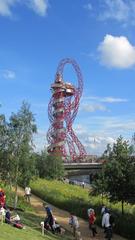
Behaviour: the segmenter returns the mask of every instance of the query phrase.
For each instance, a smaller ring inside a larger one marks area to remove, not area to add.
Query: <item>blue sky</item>
[[[8,119],[12,112],[18,112],[23,100],[28,101],[35,116],[38,129],[38,133],[35,137],[35,143],[37,151],[41,150],[46,143],[46,133],[49,127],[47,108],[51,95],[50,86],[54,79],[57,66],[60,60],[67,57],[74,58],[78,63],[81,69],[83,75],[84,83],[83,95],[81,99],[79,111],[74,123],[73,127],[89,154],[101,154],[104,150],[107,143],[113,143],[120,134],[130,141],[135,130],[135,96],[134,92],[135,84],[135,39],[134,35],[135,27],[135,0],[47,0],[0,0],[0,87],[1,91],[0,98],[1,106],[0,111],[6,115]],[[66,67],[64,75],[64,79],[75,84],[76,79],[74,73],[70,67]]]

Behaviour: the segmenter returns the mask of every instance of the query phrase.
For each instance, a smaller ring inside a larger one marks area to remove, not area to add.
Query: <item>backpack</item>
[[[14,223],[13,226],[20,229],[23,229],[23,225],[20,223]]]

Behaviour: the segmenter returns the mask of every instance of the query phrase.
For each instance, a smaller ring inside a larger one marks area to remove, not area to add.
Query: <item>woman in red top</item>
[[[97,234],[96,227],[95,223],[96,219],[95,213],[93,209],[91,209],[89,216],[89,227],[91,230],[94,238],[95,234]]]

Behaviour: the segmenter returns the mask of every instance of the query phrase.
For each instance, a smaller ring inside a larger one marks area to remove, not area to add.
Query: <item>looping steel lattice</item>
[[[86,152],[84,147],[79,140],[72,129],[72,125],[78,111],[80,98],[82,94],[83,86],[83,80],[81,72],[79,67],[75,60],[68,58],[61,60],[58,66],[55,77],[55,82],[51,85],[52,95],[48,107],[48,114],[51,126],[48,131],[47,136],[48,143],[49,145],[47,149],[49,153],[55,154],[59,153],[63,157],[64,161],[79,161],[86,156]],[[63,78],[63,74],[64,68],[66,64],[71,64],[73,67],[77,76],[78,84],[77,87],[70,83],[64,82]]]

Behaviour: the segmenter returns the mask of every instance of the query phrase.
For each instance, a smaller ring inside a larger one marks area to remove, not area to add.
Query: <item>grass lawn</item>
[[[25,229],[18,229],[10,225],[4,223],[2,225],[0,221],[0,240],[47,240],[71,240],[72,236],[71,233],[67,232],[67,231],[62,235],[55,234],[55,235],[50,232],[45,232],[45,234],[43,237],[41,233],[41,229],[40,222],[44,220],[43,217],[41,217],[36,213],[34,208],[25,201],[24,198],[19,196],[18,199],[18,207],[24,211],[17,211],[21,219],[21,221],[25,227]],[[11,206],[11,208],[14,204],[14,192],[11,191],[8,186],[3,186],[0,182],[0,186],[5,190],[6,194],[6,200],[7,206]],[[14,213],[16,212],[12,212],[12,215],[16,214]]]
[[[67,237],[63,236],[63,238],[56,235],[51,234],[46,234],[43,236],[42,237],[41,232],[38,231],[26,226],[26,229],[18,229],[9,225],[5,224],[4,224],[0,226],[0,240],[31,240],[57,240],[68,239]]]
[[[45,234],[43,237],[41,233],[40,222],[44,219],[42,219],[37,215],[32,212],[19,212],[20,218],[21,216],[22,221],[25,226],[25,229],[18,229],[10,225],[4,223],[3,226],[0,222],[0,240],[40,240],[71,240],[71,235],[67,232],[63,235],[62,236],[58,235],[55,235],[49,232],[45,232]]]

